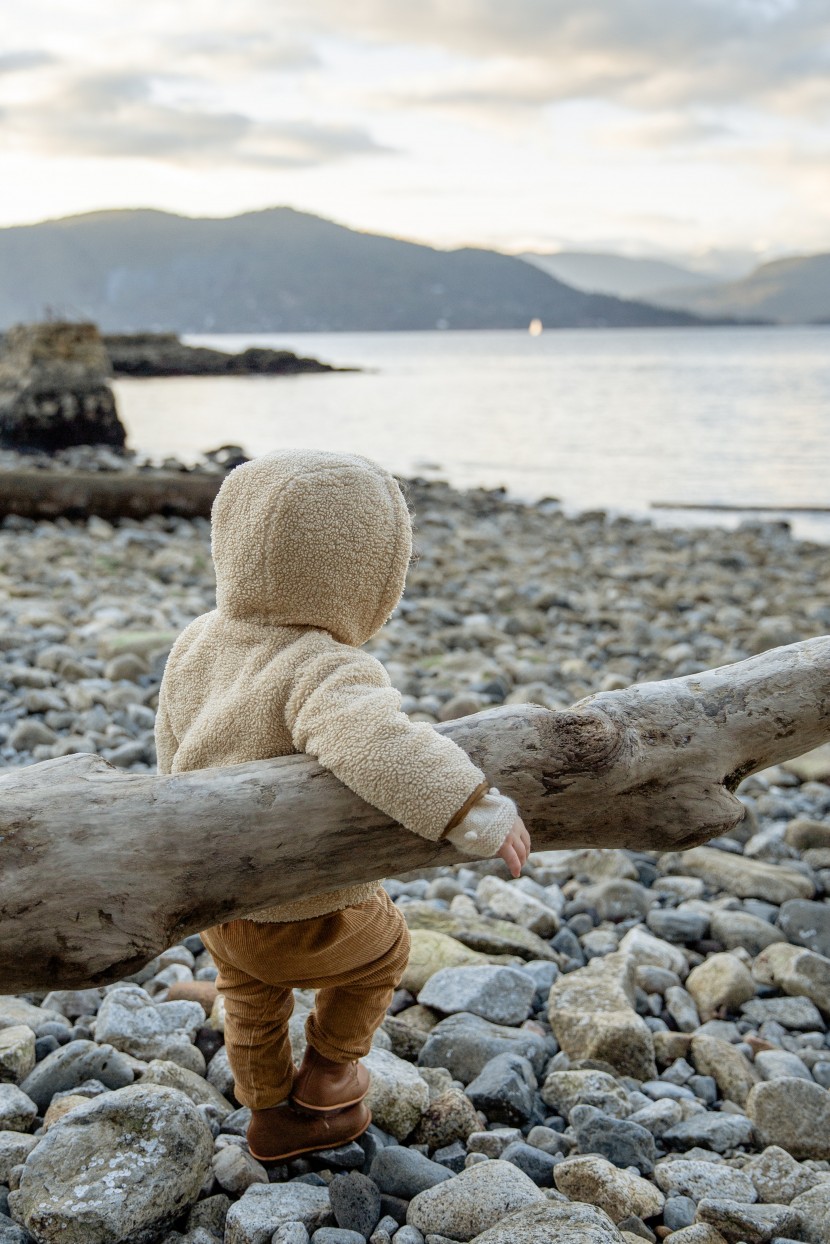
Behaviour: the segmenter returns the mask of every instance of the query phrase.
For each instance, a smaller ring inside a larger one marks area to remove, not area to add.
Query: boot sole
[[[256,1153],[249,1145],[249,1150],[252,1157],[261,1162],[284,1162],[307,1153],[319,1152],[324,1149],[336,1149],[354,1141],[364,1134],[372,1122],[371,1110],[366,1109],[366,1121],[361,1123],[360,1127],[345,1137],[339,1138],[335,1144],[330,1143],[322,1145],[318,1144],[306,1146],[276,1155],[267,1156]],[[340,1111],[335,1111],[331,1113],[340,1113]]]

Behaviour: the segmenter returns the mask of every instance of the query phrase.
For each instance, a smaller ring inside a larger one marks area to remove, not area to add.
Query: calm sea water
[[[364,368],[362,372],[285,378],[190,378],[118,381],[116,396],[134,448],[190,458],[224,443],[241,444],[250,455],[292,445],[354,451],[372,456],[399,473],[442,477],[459,486],[502,486],[521,499],[560,498],[567,510],[595,508],[651,517],[664,524],[737,523],[748,514],[652,509],[653,503],[780,507],[796,535],[830,542],[830,515],[797,514],[795,507],[830,507],[830,327],[811,328],[549,331],[535,338],[520,332],[478,332],[198,336],[187,340],[234,351],[251,344],[283,346],[336,364]]]

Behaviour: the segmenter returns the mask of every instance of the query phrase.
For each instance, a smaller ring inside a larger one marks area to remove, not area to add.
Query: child
[[[483,858],[499,853],[517,877],[529,851],[529,837],[513,803],[494,790],[463,750],[427,724],[408,721],[383,666],[360,648],[389,618],[400,598],[411,553],[411,523],[403,496],[392,475],[357,455],[292,450],[267,455],[231,471],[218,493],[212,512],[212,549],[217,581],[217,608],[191,622],[173,646],[161,684],[156,730],[159,772],[177,772],[306,752],[359,795],[409,829],[435,842],[446,836],[460,851]],[[364,1101],[370,1077],[358,1060],[367,1053],[405,968],[410,941],[404,920],[378,881],[306,896],[213,927],[201,935],[218,968],[217,986],[225,1000],[225,1037],[238,1100],[252,1109],[249,1148],[261,1160],[278,1161],[357,1138],[372,1120]],[[306,1025],[308,1046],[298,1072],[293,1064],[287,1029],[293,1005],[292,988],[316,989],[316,1005]]]

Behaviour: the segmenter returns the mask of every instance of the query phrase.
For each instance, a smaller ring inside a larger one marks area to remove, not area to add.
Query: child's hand
[[[513,877],[518,878],[530,852],[531,847],[530,836],[521,818],[517,816],[509,833],[498,852],[497,855],[505,861]]]

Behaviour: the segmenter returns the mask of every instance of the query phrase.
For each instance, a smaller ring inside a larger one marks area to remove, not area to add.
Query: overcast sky
[[[107,207],[153,206],[192,215],[224,215],[284,203],[361,228],[440,244],[483,244],[510,250],[572,247],[686,255],[712,248],[753,250],[762,256],[830,249],[830,2],[824,0],[271,0],[27,0],[4,14],[0,64],[0,224],[14,224]]]

